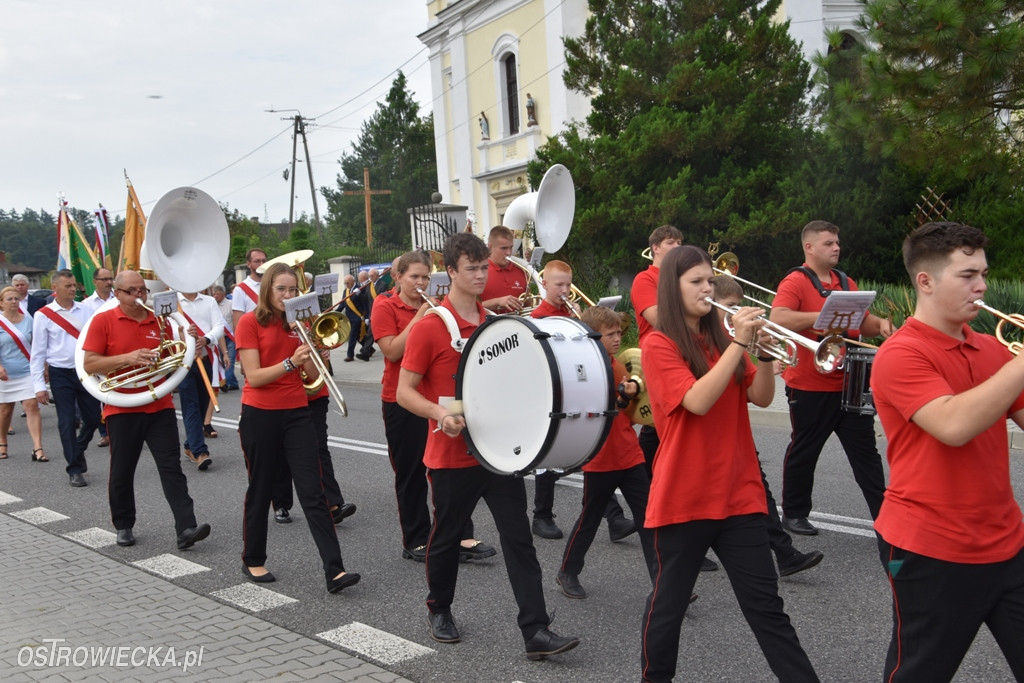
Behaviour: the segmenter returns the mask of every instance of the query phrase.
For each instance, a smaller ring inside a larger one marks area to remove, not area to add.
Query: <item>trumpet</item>
[[[577,320],[581,318],[574,301],[569,297],[565,295],[559,295],[569,313],[571,317],[577,319]]]
[[[1024,329],[1024,315],[1018,314],[1007,314],[1000,311],[985,304],[981,298],[972,302],[975,306],[986,311],[1000,319],[995,329],[995,335],[998,341],[1005,346],[1010,353],[1014,355],[1019,355],[1024,348],[1024,344],[1006,339],[1003,332],[1003,326],[1007,324],[1013,325],[1020,329]]]
[[[844,368],[846,353],[846,343],[840,335],[833,333],[816,343],[800,334],[783,327],[766,319],[762,328],[772,339],[771,343],[758,343],[754,345],[755,354],[769,357],[791,367],[798,363],[798,347],[802,347],[812,352],[816,369],[823,375]],[[705,302],[727,313],[725,325],[730,335],[735,337],[735,329],[729,324],[729,317],[737,311],[740,307],[728,307],[716,302],[710,297],[706,297]]]
[[[424,300],[430,307],[430,308],[434,309],[439,308],[431,299],[423,289],[417,287],[415,292],[419,293]]]

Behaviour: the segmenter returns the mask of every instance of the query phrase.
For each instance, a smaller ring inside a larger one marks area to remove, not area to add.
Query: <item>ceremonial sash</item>
[[[219,354],[215,354],[211,343],[206,344],[206,353],[211,362],[212,374],[214,375],[210,378],[211,383],[216,382],[216,385],[219,386],[219,379],[221,374],[220,370],[220,366]],[[205,337],[205,331],[199,326],[195,322],[184,310],[179,301],[178,310],[189,324],[196,327],[199,336]]]
[[[0,327],[10,335],[19,349],[28,360],[30,360],[30,354],[25,344],[26,340],[24,340],[19,329],[13,326],[9,326],[3,316],[0,316]]]
[[[48,306],[45,306],[37,311],[43,314],[77,340],[81,332],[71,321],[66,318],[62,317],[55,311]]]
[[[241,282],[238,286],[250,299],[254,304],[258,304],[258,294],[249,286],[245,282]]]

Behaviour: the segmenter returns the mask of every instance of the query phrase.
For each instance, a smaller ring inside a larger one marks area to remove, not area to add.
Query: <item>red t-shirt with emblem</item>
[[[559,317],[571,317],[569,312],[563,304],[557,306],[544,299],[530,314],[532,318]]]
[[[843,384],[843,370],[836,370],[827,374],[819,372],[815,366],[813,354],[810,349],[798,346],[798,365],[789,367],[782,374],[787,386],[806,391],[841,392]],[[800,312],[820,312],[824,306],[825,300],[805,273],[796,271],[787,275],[779,285],[777,293],[772,302],[773,307],[783,307]],[[829,282],[822,281],[822,287],[827,290],[842,290],[838,274],[833,269]],[[798,330],[802,335],[817,343],[819,337],[810,331]],[[859,329],[841,333],[845,336],[859,336]],[[849,291],[857,291],[856,283],[849,278]],[[805,262],[804,267],[809,267]]]
[[[380,339],[401,334],[414,318],[419,309],[408,306],[399,295],[395,294],[390,296],[382,295],[376,299],[372,310],[371,325],[375,338]],[[393,403],[397,401],[396,394],[401,361],[393,362],[385,357],[381,397],[383,401]]]
[[[938,398],[960,394],[988,380],[1012,358],[1008,350],[993,337],[975,332],[964,324],[962,342],[910,317],[878,350],[872,369],[871,384],[877,413],[888,438],[887,458],[890,466],[889,482],[875,527],[886,541],[907,551],[949,562],[972,564],[1004,562],[1024,549],[1024,521],[1012,487],[1006,421],[998,419],[986,430],[961,447],[945,445],[910,420],[926,404]],[[1006,417],[1024,408],[1024,393],[1008,408]]]
[[[752,382],[756,368],[744,355],[745,379],[741,386],[731,379],[723,393],[705,415],[697,415],[682,407],[683,397],[697,381],[688,364],[681,356],[675,343],[663,333],[654,330],[642,343],[642,352],[645,368],[657,368],[657,372],[647,371],[646,377],[660,442],[652,466],[652,479],[645,526],[651,528],[703,519],[718,520],[745,514],[767,514],[766,499],[750,424],[746,392]],[[706,353],[711,366],[718,362],[720,355],[717,350]]]
[[[450,333],[442,318],[435,314],[428,314],[412,328],[408,337],[401,367],[422,376],[417,390],[428,400],[444,405],[446,401],[454,399],[456,374],[461,354],[452,348]],[[479,466],[478,462],[470,452],[461,434],[453,438],[435,430],[438,425],[435,420],[428,420],[429,431],[424,456],[424,464],[431,469],[449,469]],[[446,298],[441,304],[454,315],[462,338],[469,338],[478,326],[461,318]],[[478,313],[482,322],[486,313],[478,301]]]
[[[282,363],[286,358],[290,358],[301,343],[297,333],[285,327],[280,318],[274,318],[265,326],[258,324],[254,311],[241,316],[236,333],[236,349],[256,349],[259,353],[260,367],[268,367]],[[243,389],[242,404],[266,410],[299,408],[308,406],[308,399],[299,370],[285,374],[274,381],[259,387],[251,387],[247,376]]]
[[[653,332],[653,327],[642,315],[643,311],[657,304],[657,291],[660,268],[652,265],[634,278],[631,288],[631,300],[638,326],[638,342],[643,341],[648,333]]]
[[[517,297],[527,291],[527,277],[523,270],[510,261],[504,266],[499,266],[492,260],[488,258],[488,272],[486,284],[480,298],[484,301],[510,295]],[[497,307],[497,312],[505,312],[503,308]]]
[[[160,325],[156,317],[151,313],[141,322],[129,317],[121,310],[120,305],[93,316],[83,347],[85,351],[97,353],[106,356],[113,356],[129,353],[142,348],[156,349],[160,343]],[[124,413],[153,413],[175,407],[170,392],[162,398],[136,407],[122,407],[106,404],[103,411],[104,417]],[[117,391],[124,393],[135,393],[148,392],[147,388],[132,389],[124,388]],[[171,338],[171,326],[165,323],[164,333],[166,338]]]

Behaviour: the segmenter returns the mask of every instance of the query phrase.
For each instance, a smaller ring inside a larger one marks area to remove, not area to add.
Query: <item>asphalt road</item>
[[[415,681],[631,681],[639,678],[639,624],[648,586],[636,537],[612,544],[602,528],[590,552],[581,579],[590,597],[573,601],[562,596],[554,580],[564,542],[536,539],[554,631],[581,636],[581,647],[547,662],[527,662],[515,619],[516,610],[501,557],[461,567],[453,612],[464,640],[457,646],[432,642],[426,623],[424,565],[402,559],[396,508],[381,419],[378,386],[341,383],[351,413],[347,419],[331,414],[332,453],[346,499],[357,504],[358,512],[337,528],[347,569],[362,573],[362,583],[335,596],[326,593],[316,549],[298,507],[291,525],[270,524],[268,566],[279,579],[268,587],[297,601],[256,612],[261,618],[310,637],[358,622],[431,650],[408,658],[400,644],[386,668]],[[823,550],[826,560],[816,568],[780,581],[780,590],[793,623],[822,681],[878,681],[891,629],[890,597],[863,503],[841,450],[833,439],[819,463],[814,520],[824,531],[815,539],[796,538],[797,548]],[[244,583],[241,573],[241,515],[246,476],[234,424],[238,417],[240,393],[222,395],[223,412],[214,418],[221,437],[210,442],[214,465],[204,473],[183,461],[199,519],[213,525],[211,537],[185,553],[175,551],[173,524],[151,459],[144,455],[136,477],[138,512],[135,548],[107,546],[96,551],[126,564],[170,552],[211,569],[170,580],[203,596]],[[44,442],[51,464],[29,463],[30,442],[22,419],[13,419],[19,434],[9,438],[11,458],[0,462],[0,491],[23,498],[25,506],[44,506],[70,517],[44,526],[48,532],[62,535],[94,527],[111,530],[106,494],[107,455],[93,445],[89,452],[88,488],[70,489],[64,471],[53,408],[43,408]],[[738,609],[724,571],[701,574],[696,589],[701,598],[691,607],[683,626],[677,681],[761,681],[774,679]],[[983,629],[959,672],[958,681],[1013,681],[993,638]],[[774,491],[780,493],[781,456],[788,441],[788,429],[755,426],[755,436]],[[557,488],[555,510],[562,529],[570,529],[580,505],[579,478],[570,478]],[[485,505],[474,514],[478,537],[497,545],[497,536]],[[1024,458],[1015,450],[1011,463],[1019,501],[1024,499]]]

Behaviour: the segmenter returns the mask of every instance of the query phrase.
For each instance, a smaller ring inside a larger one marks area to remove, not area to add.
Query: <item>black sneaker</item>
[[[533,534],[542,538],[554,540],[563,538],[563,532],[554,522],[552,518],[536,517],[532,523],[532,530]]]
[[[431,632],[431,637],[436,641],[443,643],[456,643],[460,642],[461,638],[452,616],[449,612],[436,613],[438,614],[428,613],[428,622]]]
[[[281,508],[275,511],[275,522],[284,524],[287,523],[291,523],[292,520],[288,509],[284,508]]]
[[[808,553],[804,553],[794,550],[794,554],[788,557],[784,560],[780,559],[778,562],[780,577],[788,576],[813,567],[820,563],[823,558],[823,553],[819,551],[813,551]]]

